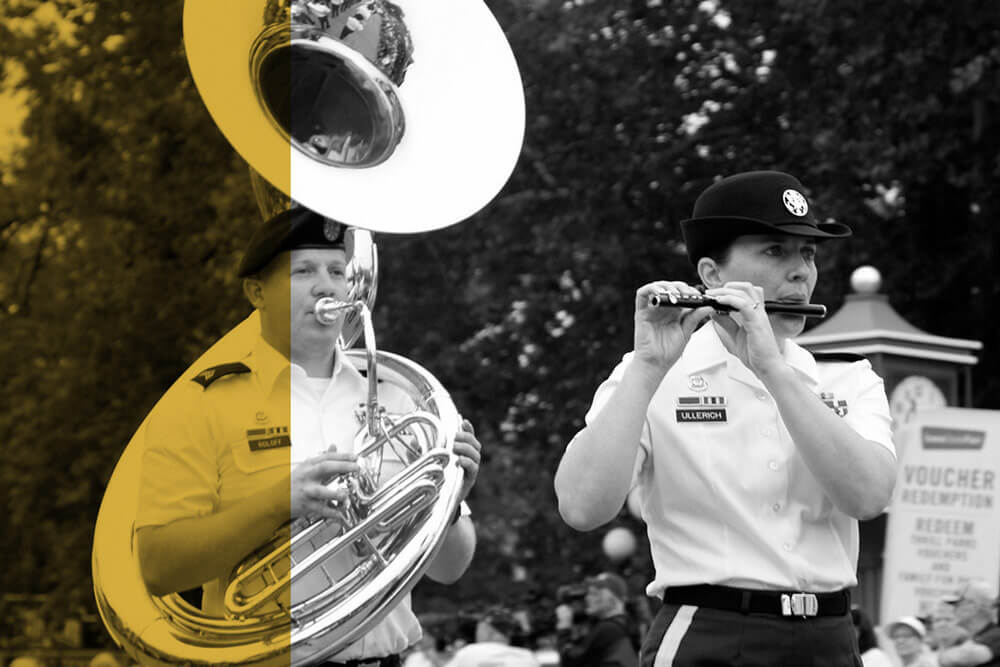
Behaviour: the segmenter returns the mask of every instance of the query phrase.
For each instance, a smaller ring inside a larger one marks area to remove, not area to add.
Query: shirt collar
[[[726,364],[731,356],[724,346],[713,324],[708,322],[693,334],[685,350],[687,356],[688,372],[693,373],[703,371],[716,366]]]
[[[686,350],[688,357],[687,361],[689,373],[695,373],[728,363],[731,358],[735,359],[734,355],[730,354],[722,342],[714,325],[710,321],[693,334]],[[814,385],[818,384],[817,366],[815,360],[810,353],[790,340],[786,339],[783,353],[783,357],[787,364],[794,369],[806,379],[809,384]]]
[[[262,336],[259,336],[251,352],[250,358],[251,364],[257,375],[262,387],[268,392],[273,391],[275,385],[281,375],[289,371],[290,365],[289,360],[266,341]]]
[[[789,339],[785,341],[783,354],[785,361],[801,375],[805,378],[810,385],[818,385],[819,381],[817,365],[813,355]]]

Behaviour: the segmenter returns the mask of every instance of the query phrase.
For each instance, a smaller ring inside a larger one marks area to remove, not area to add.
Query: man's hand
[[[963,628],[954,623],[935,623],[931,634],[936,641],[939,650],[960,644],[969,638],[968,632]]]
[[[560,604],[555,608],[556,624],[555,626],[557,630],[568,630],[573,627],[574,611],[570,605],[566,604]]]
[[[289,481],[280,483],[274,487],[276,494],[284,494],[285,499],[290,496],[290,514],[292,519],[304,516],[327,518],[337,518],[341,516],[338,509],[330,505],[330,501],[342,501],[348,496],[347,486],[340,484],[330,484],[333,480],[341,475],[360,472],[355,454],[328,452],[298,464],[291,472]]]
[[[481,457],[481,444],[475,436],[472,424],[468,420],[462,419],[461,430],[455,435],[454,451],[458,458],[458,462],[464,473],[463,483],[459,499],[463,502],[471,491],[477,479]]]
[[[640,287],[636,294],[635,304],[634,347],[636,359],[665,373],[681,355],[695,329],[714,311],[711,307],[694,308],[651,307],[648,299],[655,294],[664,294],[677,296],[700,297],[701,293],[693,287],[682,282],[657,281]]]

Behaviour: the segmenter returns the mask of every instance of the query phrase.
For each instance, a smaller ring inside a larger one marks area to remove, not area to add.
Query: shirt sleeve
[[[591,406],[585,416],[585,424],[590,425],[605,406],[619,385],[626,370],[632,361],[633,353],[630,352],[624,356],[622,360],[615,368],[607,379],[596,390]],[[650,450],[651,435],[648,417],[644,422],[640,438],[640,445],[633,470],[632,480],[629,488],[634,488],[638,483],[640,475],[646,464]],[[576,436],[567,444],[567,449],[571,448],[576,440]]]
[[[844,419],[863,438],[878,443],[887,449],[895,456],[896,452],[892,439],[892,420],[883,380],[873,370],[869,361],[856,361],[852,369],[856,375],[855,393]]]
[[[473,663],[470,661],[469,650],[467,646],[459,649],[445,665],[445,667],[472,667]]]
[[[163,401],[155,407],[144,426],[142,465],[135,528],[168,524],[179,519],[209,515],[218,504],[218,463],[207,420],[191,399],[197,391],[200,398],[201,387],[179,387],[177,394],[165,396]]]

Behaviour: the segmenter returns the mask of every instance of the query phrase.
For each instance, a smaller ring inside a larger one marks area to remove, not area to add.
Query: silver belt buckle
[[[818,600],[815,594],[809,593],[796,593],[792,594],[782,594],[781,598],[782,616],[788,616],[815,617],[818,613]]]

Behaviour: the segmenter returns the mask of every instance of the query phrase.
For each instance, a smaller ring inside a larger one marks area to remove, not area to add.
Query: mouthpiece
[[[344,311],[352,309],[355,305],[328,297],[325,297],[318,300],[314,307],[314,312],[317,322],[325,326],[334,325],[343,315]]]

